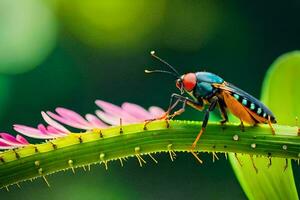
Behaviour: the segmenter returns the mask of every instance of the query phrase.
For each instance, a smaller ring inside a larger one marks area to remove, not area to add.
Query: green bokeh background
[[[117,104],[127,101],[139,104],[145,107],[156,105],[166,108],[171,93],[176,92],[173,78],[163,74],[149,75],[143,73],[145,68],[151,69],[164,68],[164,66],[151,58],[149,52],[154,49],[159,55],[167,60],[181,72],[198,71],[203,70],[215,73],[259,98],[262,81],[269,66],[280,54],[300,48],[300,1],[292,0],[283,2],[239,1],[195,1],[163,0],[159,1],[141,0],[124,1],[120,0],[103,1],[99,0],[74,1],[62,0],[51,1],[27,0],[0,0],[0,119],[1,131],[13,133],[11,125],[17,123],[35,126],[42,121],[39,112],[43,110],[53,110],[59,106],[70,108],[82,114],[95,111],[94,99],[101,99]],[[235,177],[228,161],[220,154],[220,160],[213,164],[211,155],[202,155],[205,164],[199,165],[191,155],[179,154],[175,162],[171,162],[167,154],[155,155],[160,164],[155,164],[147,157],[147,166],[140,168],[136,159],[129,159],[123,168],[116,162],[109,163],[109,170],[105,171],[104,166],[94,165],[89,173],[78,168],[75,175],[68,171],[49,176],[50,188],[40,179],[30,182],[21,183],[22,188],[10,187],[11,192],[0,191],[0,199],[184,199],[242,199],[246,198]],[[178,118],[199,120],[202,114],[190,109]],[[296,171],[295,179],[299,189],[297,180],[300,176]]]

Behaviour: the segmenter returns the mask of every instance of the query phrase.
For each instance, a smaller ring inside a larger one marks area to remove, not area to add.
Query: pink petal
[[[76,122],[78,121],[74,121],[71,119],[62,117],[56,114],[49,111],[48,110],[47,114],[54,119],[62,123],[75,128],[84,129],[86,130],[91,128],[92,127],[85,125],[88,123],[86,122],[83,126],[83,124]]]
[[[111,125],[119,125],[120,123],[120,118],[117,118],[110,115],[102,111],[99,110],[95,110],[97,111],[95,112],[98,117],[105,122]]]
[[[16,124],[14,125],[13,126],[14,129],[18,129],[19,131],[19,129],[23,131],[23,132],[26,131],[27,131],[31,133],[36,135],[40,135],[40,131],[38,129],[23,125]],[[21,132],[20,132],[20,133],[24,134]]]
[[[24,146],[24,144],[20,144],[19,142],[15,142],[8,140],[6,140],[2,138],[0,138],[0,142],[3,144],[4,144],[15,147]]]
[[[39,131],[43,134],[47,135],[47,131],[46,127],[42,124],[39,124],[37,127]]]
[[[5,142],[0,141],[0,148],[3,147],[7,147],[12,146],[10,145]]]
[[[88,123],[86,121],[82,116],[75,112],[69,109],[63,108],[59,108],[61,107],[57,108],[56,107],[56,112],[64,118],[65,118],[78,123],[84,125],[88,126]]]
[[[60,137],[63,135],[64,135],[66,134],[61,134],[61,131],[58,130],[51,126],[49,126],[46,128],[43,124],[39,124],[38,127],[38,128],[41,132],[43,134],[48,135],[53,137],[51,138],[55,138]],[[51,131],[50,132],[48,128],[50,128]],[[55,132],[52,132],[53,131]]]
[[[13,143],[15,142],[8,141],[4,139],[0,138],[0,142],[3,144],[5,144],[10,146],[14,146],[19,143]]]
[[[14,143],[19,143],[15,138],[15,137],[7,133],[0,133],[0,135],[4,140]]]
[[[16,137],[16,140],[19,142],[23,144],[30,144],[24,137],[18,134]]]
[[[102,120],[107,123],[111,125],[120,125],[120,117],[114,116],[111,115],[102,111],[98,110],[96,110],[96,115]],[[128,121],[128,119],[123,119],[122,117],[122,122],[123,124],[127,124],[139,122],[138,120],[132,121]]]
[[[151,112],[152,118],[154,118],[161,117],[164,113],[165,115],[165,112],[162,108],[154,106],[151,106],[149,109],[150,114]]]
[[[61,137],[68,135],[70,133],[64,133],[58,130],[51,126],[47,126],[47,134],[52,135],[54,138]]]
[[[48,135],[42,134],[38,129],[30,127],[24,125],[20,125],[16,124],[17,125],[13,125],[14,130],[20,133],[29,137],[40,139],[52,139],[53,137]]]
[[[11,149],[16,147],[12,146],[0,141],[0,149]]]
[[[128,113],[122,109],[122,108],[110,103],[101,100],[97,100],[94,102],[108,114],[112,116],[113,116],[124,119],[125,121],[125,119],[129,121],[134,122],[138,119],[136,118],[129,113]]]
[[[42,111],[41,113],[43,118],[45,121],[46,122],[53,127],[65,133],[70,133],[70,131],[60,124],[49,117],[46,113]]]
[[[53,127],[49,125],[48,127],[47,125],[47,132],[54,134],[61,134],[61,132]]]
[[[108,126],[97,117],[94,115],[90,114],[86,114],[86,116],[85,116],[88,121],[92,125],[96,128],[101,128],[106,127]]]
[[[144,120],[152,118],[151,114],[146,110],[142,107],[136,104],[133,104],[131,103],[126,102],[122,104],[122,106],[123,110],[130,114],[136,118],[140,120]]]

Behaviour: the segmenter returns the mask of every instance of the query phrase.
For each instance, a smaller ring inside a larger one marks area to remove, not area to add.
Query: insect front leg
[[[198,110],[202,110],[203,108],[203,102],[201,101],[198,102],[190,99],[181,95],[174,93],[171,96],[169,106],[166,112],[160,117],[153,119],[146,120],[144,124],[144,128],[145,130],[147,129],[146,126],[151,122],[157,120],[162,120],[162,119],[166,120],[167,124],[168,127],[169,125],[169,124],[168,120],[171,119],[176,116],[179,115],[185,111],[185,106],[188,105]],[[170,116],[171,111],[177,106],[179,102],[183,102],[182,108],[176,111],[172,114]]]
[[[170,120],[171,119],[178,115],[182,114],[185,110],[186,105],[188,105],[192,107],[197,110],[203,110],[203,102],[201,101],[197,101],[190,99],[187,97],[182,96],[178,94],[174,93],[175,94],[172,94],[171,98],[175,98],[180,101],[183,102],[182,106],[183,107],[173,113],[172,115],[169,115]],[[172,109],[173,109],[176,107],[174,106]]]
[[[195,148],[201,136],[205,130],[206,127],[209,119],[209,115],[211,111],[213,111],[217,104],[219,100],[217,96],[216,96],[214,97],[213,97],[210,105],[208,109],[205,110],[205,113],[204,118],[202,123],[202,127],[195,140],[192,145],[192,149],[192,153]]]
[[[152,119],[145,120],[144,127],[144,129],[146,129],[146,125],[153,121],[157,120],[161,120],[163,119],[168,120],[168,117],[171,111],[177,106],[180,101],[180,98],[177,98],[175,102],[174,101],[176,97],[177,93],[176,95],[175,93],[171,95],[170,101],[167,111],[160,117]]]
[[[166,120],[167,126],[168,127],[169,127],[169,123],[168,120],[170,112],[177,106],[180,101],[180,98],[177,98],[175,102],[174,102],[176,95],[175,93],[171,95],[169,106],[166,112],[160,117],[152,119],[145,120],[144,125],[144,130],[147,130],[147,125],[152,122],[158,120],[164,120],[162,119]]]

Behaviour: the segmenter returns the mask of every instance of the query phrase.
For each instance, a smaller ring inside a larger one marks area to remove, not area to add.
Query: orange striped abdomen
[[[230,92],[225,91],[221,91],[223,92],[221,93],[224,99],[226,106],[230,112],[242,121],[247,123],[251,125],[257,124],[256,123],[256,122],[251,115],[245,108],[241,103],[232,96],[231,96]]]
[[[263,108],[246,98],[232,92],[226,91],[222,91],[221,93],[225,103],[230,112],[240,119],[242,121],[247,123],[251,125],[253,125],[257,123],[268,123],[269,117],[271,121],[272,122],[276,122],[273,116],[268,115],[264,110],[264,108]]]

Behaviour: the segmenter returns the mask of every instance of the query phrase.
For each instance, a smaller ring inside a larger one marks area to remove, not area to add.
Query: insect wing
[[[265,113],[266,111],[266,114],[271,116],[274,117],[273,113],[260,101],[251,95],[241,89],[230,83],[226,82],[222,84],[214,84],[215,87],[228,91],[229,91],[238,95],[246,99],[255,104],[264,110]]]

